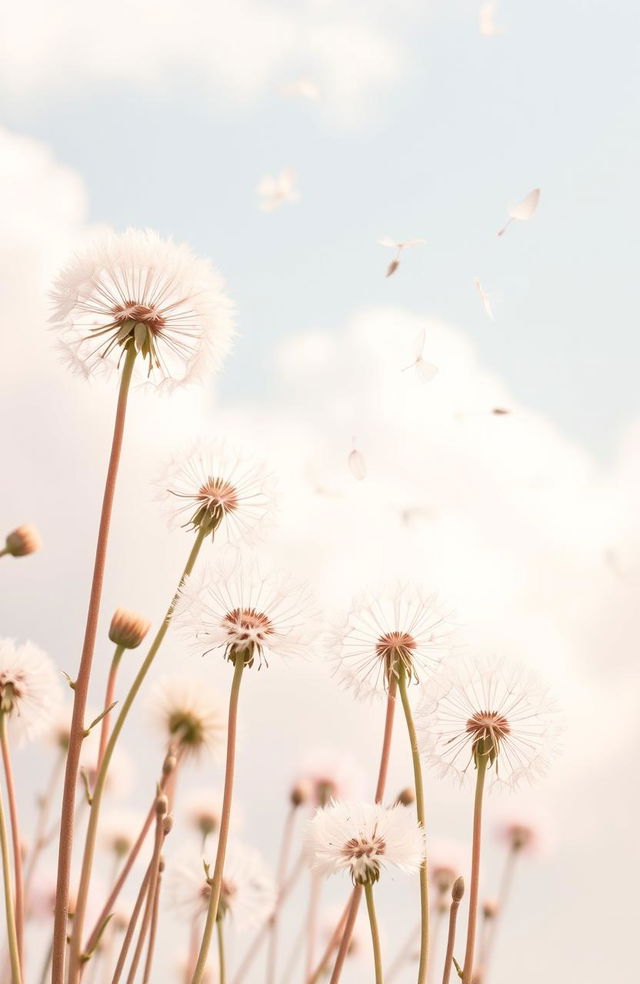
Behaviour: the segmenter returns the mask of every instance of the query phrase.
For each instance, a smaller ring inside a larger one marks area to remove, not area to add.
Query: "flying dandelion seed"
[[[288,85],[283,87],[282,91],[284,95],[301,98],[311,101],[315,101],[319,99],[320,95],[320,89],[318,85],[310,79],[306,78],[300,78]]]
[[[387,279],[396,272],[400,264],[401,254],[404,248],[426,243],[425,239],[416,239],[405,241],[397,241],[389,237],[384,237],[378,240],[378,244],[396,249],[396,256],[389,264],[385,275]]]
[[[538,207],[541,189],[537,188],[532,191],[514,207],[510,209],[508,221],[498,232],[498,236],[502,236],[513,221],[528,221],[533,217]]]
[[[261,179],[257,187],[257,192],[260,198],[259,208],[264,211],[269,212],[276,210],[285,203],[291,203],[299,201],[300,195],[295,186],[296,182],[296,174],[294,170],[287,168],[275,176],[267,175]]]
[[[413,368],[417,380],[422,383],[426,383],[434,379],[439,371],[438,367],[424,359],[424,348],[426,337],[424,326],[420,332],[416,341],[415,353],[415,357],[413,362],[402,369],[403,373]]]
[[[490,320],[494,320],[494,316],[490,296],[484,289],[479,278],[474,278],[474,284],[480,296],[485,313]]]
[[[505,34],[505,29],[495,24],[495,18],[498,6],[497,0],[487,0],[487,2],[482,3],[479,12],[479,30],[481,35],[485,37],[495,37]]]
[[[348,466],[354,478],[358,481],[364,480],[367,474],[367,468],[364,456],[360,450],[356,448],[354,443],[354,446],[348,456]]]

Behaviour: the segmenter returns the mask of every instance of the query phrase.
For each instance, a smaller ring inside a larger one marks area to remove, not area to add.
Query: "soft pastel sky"
[[[25,561],[2,560],[1,635],[34,639],[72,674],[77,662],[113,398],[111,386],[75,380],[58,364],[45,331],[47,285],[67,254],[104,226],[149,225],[209,255],[224,273],[238,310],[241,337],[215,387],[169,401],[134,393],[105,591],[104,624],[118,603],[160,618],[188,546],[181,532],[168,536],[149,484],[168,452],[199,434],[228,434],[265,455],[280,481],[280,524],[264,551],[310,580],[327,611],[340,611],[364,584],[400,574],[420,579],[456,608],[473,647],[502,650],[544,670],[568,712],[565,754],[531,800],[550,817],[553,849],[523,870],[491,984],[569,980],[598,984],[624,961],[619,942],[636,924],[637,792],[630,784],[638,741],[637,598],[640,574],[638,340],[634,329],[638,150],[638,11],[632,2],[501,2],[496,10],[497,37],[479,35],[477,0],[243,2],[115,0],[109,4],[28,0],[2,12],[0,51],[0,292],[5,356],[0,364],[0,416],[3,421],[2,530],[32,519],[42,530],[46,549]],[[244,837],[274,857],[288,783],[309,746],[349,748],[372,784],[382,711],[353,704],[320,666],[274,667],[247,682],[239,781]],[[435,834],[467,839],[469,796],[436,782],[429,789]],[[126,740],[137,761],[129,798],[144,808],[159,759],[144,712]],[[301,199],[270,214],[259,210],[256,185],[286,167],[295,168]],[[398,879],[382,909],[390,954],[403,934],[411,888]],[[32,748],[18,752],[24,809],[50,760]],[[510,207],[537,185],[543,189],[537,216],[497,237]],[[405,254],[394,278],[383,277],[392,253],[375,242],[382,236],[428,240]],[[441,370],[427,386],[403,372],[424,330],[425,357]],[[345,463],[354,437],[368,462],[367,480],[356,484]],[[185,666],[184,644],[175,636],[158,662],[162,672]],[[158,982],[177,980],[172,962],[183,941],[167,936]],[[394,790],[409,779],[402,736],[391,764]],[[303,76],[318,85],[318,100],[289,96],[282,90]],[[478,276],[494,300],[495,322],[487,319],[472,281]],[[191,657],[188,664],[227,688],[228,666],[204,667]],[[100,643],[93,700],[99,701],[109,648]],[[487,868],[485,892],[495,893],[497,868]],[[339,903],[345,886],[331,885],[326,894]],[[494,405],[513,409],[509,417],[492,417]]]

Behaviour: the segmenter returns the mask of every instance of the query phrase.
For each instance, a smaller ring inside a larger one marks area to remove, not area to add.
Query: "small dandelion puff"
[[[389,237],[383,237],[376,242],[381,245],[396,249],[396,255],[388,265],[385,276],[387,278],[391,277],[399,268],[402,251],[406,248],[417,245],[426,244],[426,240],[422,239],[416,239],[404,241],[397,241]]]
[[[389,808],[378,804],[336,802],[318,810],[308,824],[305,842],[305,852],[311,868],[327,876],[348,870],[354,884],[371,884],[378,881],[382,868],[393,866],[407,873],[417,872],[423,862],[425,850],[423,833],[412,812],[399,805]]]
[[[191,577],[184,587],[177,620],[192,637],[199,652],[204,655],[220,650],[225,659],[235,664],[236,658],[243,658],[245,666],[266,665],[272,655],[296,658],[308,655],[317,635],[317,619],[308,587],[295,581],[287,575],[278,573],[265,573],[256,561],[238,561],[231,570],[215,565],[197,578]]]
[[[224,442],[197,445],[187,453],[173,460],[157,484],[167,507],[170,523],[192,531],[200,532],[213,537],[220,531],[230,543],[253,543],[266,532],[272,523],[274,508],[274,498],[271,480],[262,464],[253,462]]]
[[[327,640],[329,648],[335,655],[339,679],[359,696],[363,697],[386,692],[391,678],[397,678],[401,669],[405,672],[408,682],[418,682],[437,667],[444,654],[451,650],[453,627],[448,614],[435,595],[427,595],[416,586],[401,583],[382,595],[366,592],[355,599],[345,621],[330,634]]]
[[[50,657],[30,641],[17,646],[12,639],[1,639],[0,644],[0,711],[7,716],[9,725],[21,742],[37,738],[49,730],[62,703],[62,690],[58,672]]]
[[[512,812],[502,817],[496,825],[495,830],[497,838],[507,846],[514,853],[535,855],[546,852],[550,847],[549,820],[536,814],[530,809]]]
[[[128,810],[119,810],[106,815],[101,823],[100,838],[104,849],[118,858],[122,858],[129,853],[139,834],[145,819],[138,813]]]
[[[224,750],[226,739],[226,712],[224,704],[218,693],[201,679],[186,676],[182,674],[163,678],[156,683],[149,702],[150,711],[167,744],[176,755],[191,758],[198,758],[204,753],[215,756]]]
[[[310,79],[302,77],[283,87],[282,91],[284,95],[301,98],[311,101],[317,101],[320,96],[320,89],[318,85]]]
[[[274,211],[286,203],[293,203],[300,200],[300,195],[296,187],[296,172],[288,167],[275,176],[265,175],[260,181],[257,187],[257,192],[260,199],[259,208],[263,211],[270,212]]]
[[[367,472],[367,468],[366,461],[362,452],[356,447],[354,441],[354,445],[349,453],[347,461],[349,469],[353,477],[358,481],[362,481],[366,478]]]
[[[237,841],[231,843],[226,855],[219,905],[219,918],[229,916],[234,925],[239,929],[251,928],[262,924],[274,910],[277,894],[274,880],[260,854],[251,847]],[[186,910],[194,916],[206,912],[210,895],[210,886],[202,859],[191,852],[182,856],[169,870],[167,878],[167,892],[170,903],[177,909]]]
[[[504,226],[498,231],[498,236],[502,236],[513,221],[528,221],[533,217],[538,207],[540,195],[540,189],[536,188],[510,210],[508,220]]]
[[[185,804],[186,816],[190,825],[199,835],[203,841],[211,835],[217,832],[219,828],[222,814],[222,796],[219,792],[206,789],[193,791],[189,796]]]
[[[41,549],[42,543],[38,532],[35,527],[29,524],[25,524],[18,527],[7,535],[4,550],[0,550],[0,556],[5,553],[17,558],[29,555]]]
[[[494,315],[489,294],[485,291],[479,278],[474,278],[474,284],[479,294],[485,313],[490,320],[494,320]]]
[[[481,35],[485,37],[493,37],[502,35],[506,32],[504,28],[496,25],[495,21],[498,5],[497,0],[487,0],[487,2],[482,3],[479,10],[479,30]]]
[[[547,690],[532,673],[499,659],[481,659],[474,663],[463,659],[456,665],[444,670],[425,684],[417,718],[422,753],[426,761],[442,774],[452,774],[462,781],[472,772],[481,758],[487,759],[487,768],[493,771],[494,783],[514,787],[524,780],[532,781],[545,772],[551,757],[557,751],[561,727],[559,713]]]
[[[439,370],[437,366],[425,360],[424,355],[424,348],[426,337],[426,332],[423,326],[416,339],[414,360],[407,366],[403,367],[402,372],[413,369],[417,380],[421,383],[426,383],[432,380],[438,374]]]
[[[110,234],[98,241],[83,254],[78,254],[59,275],[52,290],[53,312],[50,320],[59,334],[61,348],[71,366],[89,378],[102,369],[120,365],[125,351],[132,345],[146,366],[148,380],[163,388],[169,388],[198,379],[210,368],[219,368],[229,350],[234,334],[232,306],[224,290],[223,280],[208,261],[196,257],[187,246],[163,240],[154,231],[130,229],[120,235]]]
[[[325,806],[333,800],[348,800],[361,793],[363,785],[363,776],[355,761],[344,750],[320,748],[311,750],[303,759],[300,771],[298,785],[304,785],[308,790],[307,800],[315,807]]]

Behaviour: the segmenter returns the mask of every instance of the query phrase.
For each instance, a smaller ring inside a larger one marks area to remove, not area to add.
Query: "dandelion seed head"
[[[35,739],[45,733],[51,725],[62,700],[62,693],[58,671],[50,658],[30,641],[17,646],[12,639],[2,639],[0,643],[0,707],[7,716],[10,727],[20,741]]]
[[[205,753],[216,756],[224,748],[226,737],[226,711],[220,696],[204,680],[173,674],[158,681],[151,696],[150,709],[168,745],[178,757],[198,758],[201,754]]]

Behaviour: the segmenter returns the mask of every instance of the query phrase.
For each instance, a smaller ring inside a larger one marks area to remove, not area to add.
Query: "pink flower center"
[[[128,321],[145,324],[153,334],[159,333],[166,323],[164,318],[157,309],[151,306],[130,301],[123,305],[116,305],[113,309],[114,322],[121,325]]]

